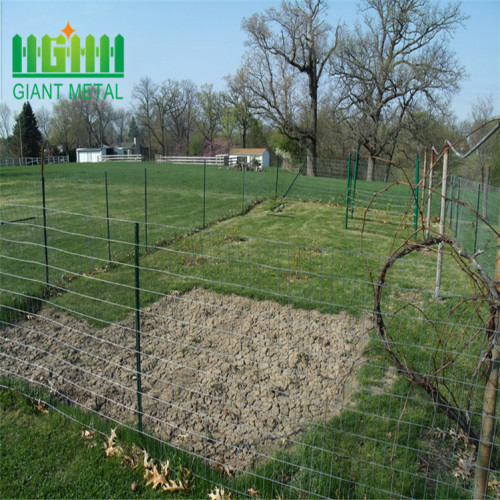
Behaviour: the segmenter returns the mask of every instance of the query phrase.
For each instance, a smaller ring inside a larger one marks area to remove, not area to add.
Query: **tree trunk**
[[[387,163],[386,168],[384,179],[384,182],[387,183],[389,182],[390,170],[391,164],[389,163]]]
[[[367,175],[367,181],[371,181],[370,182],[374,180],[374,174],[375,162],[375,158],[374,158],[370,156],[368,160]]]
[[[316,144],[314,143],[312,144],[308,144],[306,150],[307,148],[307,168],[306,170],[307,176],[317,176],[317,165]]]
[[[245,148],[247,147],[247,128],[248,127],[244,126],[242,128],[242,147]]]
[[[485,175],[483,187],[483,192],[482,211],[482,215],[483,219],[487,219],[487,210],[488,190],[489,186],[490,172],[491,166],[487,164]]]

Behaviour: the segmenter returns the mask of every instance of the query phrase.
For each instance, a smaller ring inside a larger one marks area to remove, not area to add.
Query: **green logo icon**
[[[35,35],[29,35],[24,46],[22,38],[17,33],[12,40],[12,77],[17,78],[79,78],[124,78],[124,39],[122,35],[115,36],[112,44],[108,35],[102,35],[98,40],[98,45],[94,36],[89,35],[82,41],[68,22],[67,26],[62,31],[66,37],[62,33],[56,37],[51,37],[47,34],[43,36],[39,46]]]

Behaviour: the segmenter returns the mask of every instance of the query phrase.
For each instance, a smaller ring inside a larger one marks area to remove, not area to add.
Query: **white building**
[[[102,154],[102,148],[76,148],[76,161],[79,163],[95,163],[99,162]]]
[[[269,151],[265,148],[232,148],[229,153],[229,157],[230,161],[235,159],[238,163],[244,158],[247,164],[250,165],[252,162],[252,160],[256,160],[263,167],[269,167]]]

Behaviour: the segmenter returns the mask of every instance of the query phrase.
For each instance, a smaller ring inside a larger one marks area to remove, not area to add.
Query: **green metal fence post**
[[[351,153],[349,153],[348,158],[347,178],[346,199],[345,223],[345,229],[349,228],[348,227],[348,218],[350,202],[350,191],[351,163]]]
[[[416,163],[415,184],[414,197],[415,197],[414,220],[414,231],[417,231],[418,221],[419,198],[419,187],[418,189],[419,183],[419,157],[417,153],[416,158]],[[416,238],[416,233],[415,236]]]
[[[246,170],[246,166],[244,165],[243,164],[242,173],[242,213],[244,213],[245,207],[245,179],[246,175],[245,174]]]
[[[355,164],[353,180],[353,186],[351,200],[351,220],[353,217],[354,210],[356,191],[356,185],[358,172],[359,158],[359,149],[357,149],[355,159]]]
[[[203,228],[205,228],[206,222],[206,160],[204,160],[203,180]]]
[[[275,190],[275,197],[277,197],[278,193],[278,185],[279,167],[279,159],[277,159],[276,166],[276,173]]]
[[[457,202],[457,204],[455,208],[456,219],[455,230],[455,235],[458,240],[459,222],[459,210],[460,206]],[[460,176],[457,180],[457,194],[456,199],[460,201],[461,183],[461,179]]]
[[[474,253],[476,253],[477,249],[477,237],[478,233],[479,217],[480,202],[481,188],[481,183],[478,183],[478,190],[477,199],[476,214],[475,227],[474,248]]]
[[[147,194],[147,169],[145,166],[144,173],[144,187],[145,207],[145,245],[147,248],[148,242],[148,215]]]
[[[135,282],[134,286],[135,294],[135,321],[136,343],[136,368],[137,390],[137,406],[138,428],[139,432],[142,432],[142,397],[141,374],[141,360],[140,315],[140,287],[139,274],[140,270],[139,263],[139,223],[135,223]]]
[[[106,211],[107,233],[108,256],[109,264],[111,264],[111,256],[110,235],[110,231],[109,210],[108,185],[107,175],[107,171],[105,171],[105,191],[106,207]]]
[[[45,181],[44,173],[43,154],[43,148],[42,150],[42,161],[41,170],[42,192],[43,219],[44,246],[45,263],[46,279],[46,284],[49,285],[49,270],[48,257],[47,236],[47,232],[46,209],[46,204]]]

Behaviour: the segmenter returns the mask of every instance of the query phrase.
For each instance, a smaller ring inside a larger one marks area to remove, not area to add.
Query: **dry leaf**
[[[219,470],[224,474],[225,474],[230,478],[234,476],[235,470],[234,468],[225,464],[220,464],[222,463],[217,462],[215,467]]]
[[[123,454],[123,450],[121,446],[116,446],[116,439],[117,437],[116,432],[116,428],[111,430],[111,436],[107,438],[107,445],[106,443],[104,444],[105,452],[106,456],[109,457],[116,456],[122,454]]]
[[[121,465],[123,466],[131,469],[134,470],[137,468],[137,464],[132,457],[128,455],[124,455],[122,458]]]
[[[249,494],[250,494],[252,498],[258,498],[259,491],[258,493],[258,491],[253,489],[254,488],[250,488],[247,490]]]
[[[39,398],[36,405],[34,405],[36,409],[40,412],[44,414],[49,414],[49,412],[44,406],[40,399]]]
[[[147,451],[145,450],[143,450],[144,459],[143,460],[143,465],[145,469],[152,469],[153,466],[154,468],[154,463],[152,459],[150,459],[150,457]]]
[[[210,493],[208,495],[211,500],[228,500],[231,498],[231,494],[229,493],[226,494],[224,489],[215,488],[215,490]]]
[[[184,481],[185,482],[187,481],[192,472],[190,469],[183,468],[182,466],[179,466],[179,472],[181,477]]]
[[[144,476],[147,481],[146,486],[152,484],[152,488],[155,489],[160,485],[162,486],[168,483],[164,475],[158,472],[156,465],[153,465],[152,470],[146,470]]]
[[[94,438],[95,433],[84,428],[82,428],[81,434],[83,439],[89,440]]]
[[[170,463],[168,459],[167,462],[162,462],[160,463],[161,469],[161,473],[167,478],[170,470]]]
[[[165,491],[174,492],[179,491],[183,491],[187,489],[187,483],[183,484],[179,479],[178,485],[174,480],[170,480],[166,482],[168,483],[162,485],[163,490]]]
[[[143,450],[138,446],[134,443],[133,442],[131,452],[130,454],[134,461],[134,463],[138,464],[142,460],[143,454]]]
[[[138,483],[134,481],[131,485],[132,492],[133,491],[135,492],[138,488]]]

